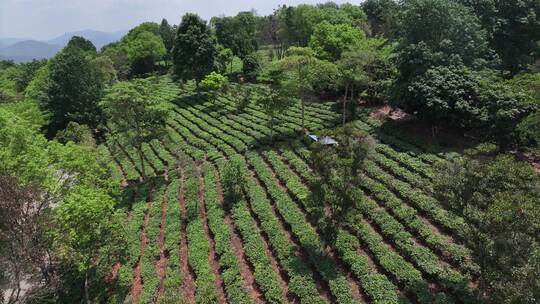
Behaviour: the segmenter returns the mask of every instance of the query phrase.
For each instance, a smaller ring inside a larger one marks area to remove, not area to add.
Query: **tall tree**
[[[232,17],[213,18],[212,23],[215,29],[216,36],[220,44],[232,50],[234,54],[242,59],[249,54],[257,50],[258,47],[256,38],[259,21],[257,17],[251,12],[239,12],[236,16]]]
[[[97,50],[96,49],[92,42],[85,38],[80,36],[73,36],[68,43],[66,47],[68,49],[73,48],[77,48],[92,55],[96,55]]]
[[[538,279],[540,272],[540,244],[538,238],[540,234],[540,217],[538,196],[540,198],[540,179],[529,164],[515,160],[513,156],[500,155],[494,159],[481,155],[477,159],[473,157],[452,159],[438,166],[434,188],[437,197],[452,210],[463,215],[467,219],[468,241],[473,253],[473,258],[480,267],[479,286],[481,297],[488,303],[536,303],[540,295],[540,283]]]
[[[101,112],[98,103],[103,94],[104,85],[103,80],[97,68],[92,64],[91,59],[86,56],[87,52],[76,47],[67,47],[54,57],[51,61],[49,68],[49,82],[48,82],[46,98],[41,100],[41,104],[42,108],[51,114],[51,123],[49,131],[53,134],[58,130],[64,128],[70,120],[95,128],[101,120]]]
[[[505,70],[509,71],[511,76],[526,68],[530,64],[540,57],[540,46],[538,42],[540,41],[540,2],[535,0],[467,0],[458,0],[462,3],[471,7],[480,19],[482,24],[487,31],[491,47],[496,51],[502,61],[502,66]]]
[[[339,142],[337,146],[327,145],[316,142],[311,146],[311,154],[309,162],[316,173],[316,177],[310,181],[310,187],[312,191],[313,206],[320,209],[319,214],[322,226],[329,239],[334,239],[335,231],[347,223],[349,217],[353,212],[358,204],[357,196],[354,195],[359,182],[359,176],[366,158],[373,149],[373,141],[369,135],[349,124],[326,134],[331,136]],[[327,203],[329,208],[325,211]]]
[[[166,122],[168,115],[168,108],[164,103],[153,95],[155,88],[155,83],[156,79],[139,79],[129,82],[121,82],[114,85],[103,99],[101,105],[108,119],[112,133],[119,143],[129,146],[134,147],[138,153],[143,179],[147,178],[144,166],[144,156],[142,148],[143,143],[147,143],[154,139],[160,139],[166,132]]]
[[[386,37],[392,37],[396,29],[399,11],[399,4],[393,0],[367,0],[362,3],[362,10],[366,13],[369,26],[369,30],[373,36],[377,36],[382,35]]]
[[[301,105],[302,128],[305,130],[305,104],[312,95],[316,91],[316,87],[322,83],[327,85],[336,82],[335,76],[338,74],[336,66],[332,63],[327,61],[318,59],[312,49],[308,48],[292,47],[287,52],[286,56],[275,64],[276,69],[271,72],[274,82],[278,83],[286,91],[300,99]]]
[[[54,210],[55,223],[54,236],[54,245],[62,258],[75,266],[77,271],[81,273],[84,279],[83,291],[86,304],[92,303],[89,295],[91,271],[99,266],[105,269],[110,269],[116,261],[121,260],[125,246],[125,235],[122,224],[123,220],[123,212],[114,210],[116,204],[110,196],[103,192],[95,189],[84,187],[79,187],[71,190],[58,208]],[[99,258],[104,256],[108,258]]]
[[[138,75],[152,72],[155,67],[155,62],[161,59],[165,56],[167,51],[164,44],[163,40],[160,35],[159,27],[156,23],[146,22],[132,29],[122,40],[121,46],[125,52],[131,64],[131,72],[136,75]]]
[[[479,19],[466,7],[454,1],[436,0],[408,0],[404,2],[399,32],[400,38],[398,49],[399,54],[398,61],[401,77],[408,79],[424,72],[431,66],[440,65],[447,65],[461,61],[465,66],[472,67],[480,66],[488,57],[488,48],[486,32],[482,28]]]
[[[273,141],[273,131],[275,124],[275,120],[277,116],[285,112],[293,103],[293,99],[288,96],[287,92],[276,88],[268,87],[263,85],[258,87],[257,88],[256,94],[254,97],[258,105],[262,107],[263,111],[268,117],[268,126],[270,130],[270,141]]]
[[[161,23],[159,27],[159,33],[163,41],[165,47],[167,51],[167,53],[170,53],[172,49],[174,42],[174,37],[175,33],[172,26],[168,23],[167,19],[163,18]]]
[[[366,85],[369,80],[367,73],[364,70],[364,66],[370,59],[368,53],[360,52],[346,52],[338,62],[338,66],[340,73],[340,84],[345,88],[342,105],[343,109],[342,116],[342,122],[344,126],[346,122],[347,104],[349,101],[349,93],[350,95],[350,100],[354,101],[354,96],[355,89]]]
[[[195,14],[187,14],[183,16],[175,38],[173,53],[174,71],[177,76],[184,80],[195,79],[197,90],[199,94],[199,83],[203,77],[212,71],[214,67],[214,61],[216,54],[216,47],[215,42],[205,21]]]
[[[232,74],[233,62],[234,56],[232,50],[221,45],[218,45],[217,48],[216,62],[221,73],[226,73],[228,67],[230,67],[230,71]]]
[[[343,52],[356,48],[365,37],[364,33],[359,29],[347,24],[343,24],[333,25],[326,21],[319,24],[314,28],[314,32],[310,39],[309,46],[312,48],[319,58],[334,61],[339,60]]]

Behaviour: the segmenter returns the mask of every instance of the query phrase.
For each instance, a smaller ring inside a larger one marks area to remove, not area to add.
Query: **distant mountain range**
[[[120,40],[128,31],[105,32],[90,30],[82,30],[84,31],[70,32],[49,40],[42,41],[20,38],[0,38],[0,59],[14,60],[16,62],[25,62],[37,59],[51,58],[66,45],[73,36],[81,36],[91,41],[95,45],[98,50],[105,45],[112,42]]]

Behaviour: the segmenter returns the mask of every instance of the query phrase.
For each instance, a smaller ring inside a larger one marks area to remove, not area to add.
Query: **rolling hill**
[[[105,32],[90,30],[82,30],[84,31],[71,32],[67,32],[55,38],[45,41],[31,40],[27,40],[19,38],[0,38],[0,59],[14,60],[16,62],[25,62],[37,59],[51,58],[66,45],[73,36],[81,36],[91,41],[96,47],[98,49],[107,44],[119,40],[127,31]]]

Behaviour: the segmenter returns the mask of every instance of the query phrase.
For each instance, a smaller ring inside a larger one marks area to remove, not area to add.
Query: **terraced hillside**
[[[127,187],[125,193],[130,248],[128,261],[113,269],[114,282],[109,293],[109,302],[158,303],[454,303],[470,303],[478,267],[469,260],[469,249],[462,245],[467,233],[463,229],[464,219],[444,209],[432,196],[431,184],[433,177],[432,164],[445,156],[427,153],[424,147],[396,131],[380,128],[377,123],[366,118],[355,122],[356,126],[371,133],[377,141],[374,153],[367,162],[360,186],[353,193],[362,204],[354,226],[346,230],[335,231],[337,241],[331,246],[317,225],[316,215],[306,198],[313,173],[306,160],[311,152],[298,140],[301,129],[300,105],[291,108],[275,127],[278,136],[275,144],[270,144],[266,117],[258,106],[251,105],[238,114],[230,97],[223,97],[210,101],[199,101],[167,79],[163,79],[157,96],[174,104],[172,117],[168,123],[167,140],[153,142],[144,148],[145,168],[153,177],[143,184],[137,183],[142,170],[130,146],[113,152],[114,141],[102,146],[100,150],[111,158],[110,169]],[[231,204],[225,200],[221,182],[226,162],[234,158],[240,161],[248,178],[243,200]],[[334,126],[339,119],[331,103],[317,103],[306,106],[307,128],[312,131]]]

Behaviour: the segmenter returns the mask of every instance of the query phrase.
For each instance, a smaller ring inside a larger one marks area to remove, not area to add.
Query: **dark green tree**
[[[268,127],[270,130],[270,141],[273,141],[273,131],[276,121],[277,116],[282,114],[292,105],[294,101],[287,93],[288,92],[283,90],[278,87],[269,87],[262,85],[257,87],[256,92],[253,97],[256,103],[262,108],[264,113],[268,116]]]
[[[104,86],[103,80],[97,68],[91,63],[91,59],[87,58],[86,52],[76,47],[67,47],[51,60],[49,68],[49,78],[46,96],[40,100],[42,108],[51,114],[51,123],[48,130],[54,134],[58,130],[65,128],[69,121],[74,121],[80,124],[85,124],[95,129],[101,121],[102,116],[100,108],[98,104],[103,94]]]
[[[172,49],[174,43],[174,39],[175,33],[172,26],[168,23],[167,19],[163,18],[161,23],[159,27],[159,33],[163,41],[165,47],[168,53],[170,53]]]
[[[251,12],[239,12],[236,16],[232,17],[213,18],[212,22],[218,42],[226,48],[228,48],[232,50],[234,54],[242,59],[249,54],[257,50],[258,47],[256,38],[259,21],[257,17]]]
[[[131,66],[131,73],[135,75],[139,75],[152,72],[155,68],[155,63],[166,55],[167,51],[160,35],[159,26],[155,23],[145,22],[129,31],[129,33],[121,40],[121,46],[129,61]]]
[[[122,145],[134,147],[138,153],[143,180],[147,177],[144,167],[144,156],[142,148],[143,143],[148,143],[152,140],[157,139],[161,139],[166,133],[166,122],[168,115],[168,109],[167,105],[153,95],[155,88],[155,79],[139,79],[129,82],[120,82],[113,86],[101,102],[104,111],[107,116],[109,124],[111,128],[111,135]]]
[[[186,14],[183,17],[178,29],[175,39],[173,54],[174,69],[175,73],[180,79],[186,80],[195,79],[197,90],[199,94],[199,83],[205,75],[209,74],[213,70],[216,53],[216,44],[205,21],[195,14]]]
[[[80,36],[73,36],[68,43],[66,47],[68,49],[73,48],[77,48],[92,55],[95,55],[97,51],[95,46],[94,46],[92,42],[85,38]]]
[[[529,164],[515,160],[513,156],[501,155],[494,159],[481,157],[477,160],[473,158],[456,158],[439,165],[435,179],[435,193],[442,202],[454,211],[461,214],[467,219],[468,241],[473,251],[473,258],[480,267],[480,296],[488,303],[536,303],[540,295],[540,282],[537,277],[540,272],[540,245],[537,238],[540,233],[540,215],[538,207],[540,194],[540,180],[537,174]]]
[[[327,145],[316,142],[310,147],[311,151],[310,164],[316,173],[316,177],[309,182],[312,190],[312,206],[319,211],[320,220],[329,239],[333,239],[336,229],[343,227],[359,203],[353,195],[354,188],[358,187],[359,177],[364,161],[372,150],[374,143],[370,136],[351,125],[347,124],[331,132],[322,135],[331,136],[337,141],[338,145]]]
[[[495,50],[502,61],[502,68],[510,72],[511,76],[516,74],[520,71],[526,69],[528,64],[533,64],[535,60],[540,56],[540,46],[537,41],[540,41],[540,2],[536,0],[458,0],[460,2],[473,8],[475,13],[480,19],[483,26],[488,32],[490,46]]]
[[[395,0],[365,0],[361,5],[364,12],[366,13],[370,32],[372,36],[377,36],[381,35],[387,37],[392,37],[396,29],[397,31],[397,23],[400,6]]]
[[[232,67],[234,56],[232,50],[228,48],[224,48],[221,44],[217,45],[217,49],[216,62],[221,73],[226,73],[228,67],[230,67],[230,72],[232,73]]]

